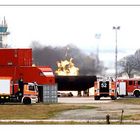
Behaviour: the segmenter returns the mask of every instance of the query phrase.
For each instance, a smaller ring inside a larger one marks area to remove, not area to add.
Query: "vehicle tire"
[[[100,100],[100,96],[95,96],[94,99],[96,100]]]
[[[5,102],[4,101],[0,101],[0,103],[2,106]]]
[[[138,98],[140,96],[140,92],[137,90],[134,91],[134,96]]]
[[[27,97],[26,96],[23,100],[23,104],[27,104],[25,105],[30,104],[31,104],[31,99]]]
[[[120,97],[124,98],[126,96],[122,95]]]
[[[116,100],[116,97],[115,96],[111,96],[112,101],[113,100]]]

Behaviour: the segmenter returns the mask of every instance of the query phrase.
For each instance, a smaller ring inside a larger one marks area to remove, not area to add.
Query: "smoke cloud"
[[[34,64],[44,66],[48,65],[49,66],[53,69],[54,73],[57,69],[57,62],[59,61],[68,59],[73,58],[73,63],[74,61],[75,66],[79,68],[79,75],[92,75],[101,74],[104,68],[103,63],[99,61],[99,60],[94,53],[89,55],[85,53],[77,47],[76,46],[71,44],[64,46],[59,46],[55,47],[51,46],[47,46],[43,45],[38,42],[34,41],[31,45],[30,47],[32,48],[33,52],[33,60]]]

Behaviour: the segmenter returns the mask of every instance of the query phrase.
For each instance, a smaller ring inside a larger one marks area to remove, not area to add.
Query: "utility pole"
[[[117,64],[117,58],[118,54],[117,41],[117,32],[120,28],[120,26],[115,26],[117,27],[113,26],[113,28],[115,31],[115,46],[116,44],[115,49],[115,82],[117,79],[118,72],[117,69],[118,71]]]
[[[68,59],[68,55],[69,47],[66,48],[66,52],[65,55],[66,59]]]
[[[96,51],[97,59],[99,62],[99,39],[101,38],[101,34],[100,33],[96,33],[95,36],[95,37],[97,40],[97,51],[96,49],[97,53]]]
[[[117,96],[117,77],[118,73],[117,60],[118,53],[118,49],[117,46],[118,48],[117,43],[117,32],[120,28],[120,26],[115,27],[114,25],[113,28],[115,31],[115,39],[116,37],[115,44],[116,44],[115,51],[115,79],[116,85],[116,89],[115,94],[116,92],[116,98]]]

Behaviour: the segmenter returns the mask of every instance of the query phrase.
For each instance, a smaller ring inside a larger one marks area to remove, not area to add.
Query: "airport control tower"
[[[5,17],[4,18],[1,22],[0,27],[0,48],[7,48],[8,47],[7,40],[7,35],[11,34],[7,31],[7,27],[8,28],[5,18]]]

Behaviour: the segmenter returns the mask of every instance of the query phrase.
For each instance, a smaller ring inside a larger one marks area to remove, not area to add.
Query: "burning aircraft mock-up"
[[[56,72],[57,75],[66,76],[77,76],[79,73],[79,68],[75,67],[74,63],[72,62],[73,58],[72,58],[68,61],[69,60],[60,61],[62,62],[57,62],[58,70]]]
[[[58,69],[54,72],[57,74],[56,79],[56,83],[58,83],[58,90],[61,91],[77,91],[82,92],[80,91],[85,91],[91,87],[95,86],[94,85],[94,81],[98,80],[97,79],[96,76],[89,76],[83,75],[79,75],[79,71],[80,71],[78,67],[77,68],[73,62],[72,63],[73,58],[69,59],[71,60],[66,60],[59,62],[57,62]]]

